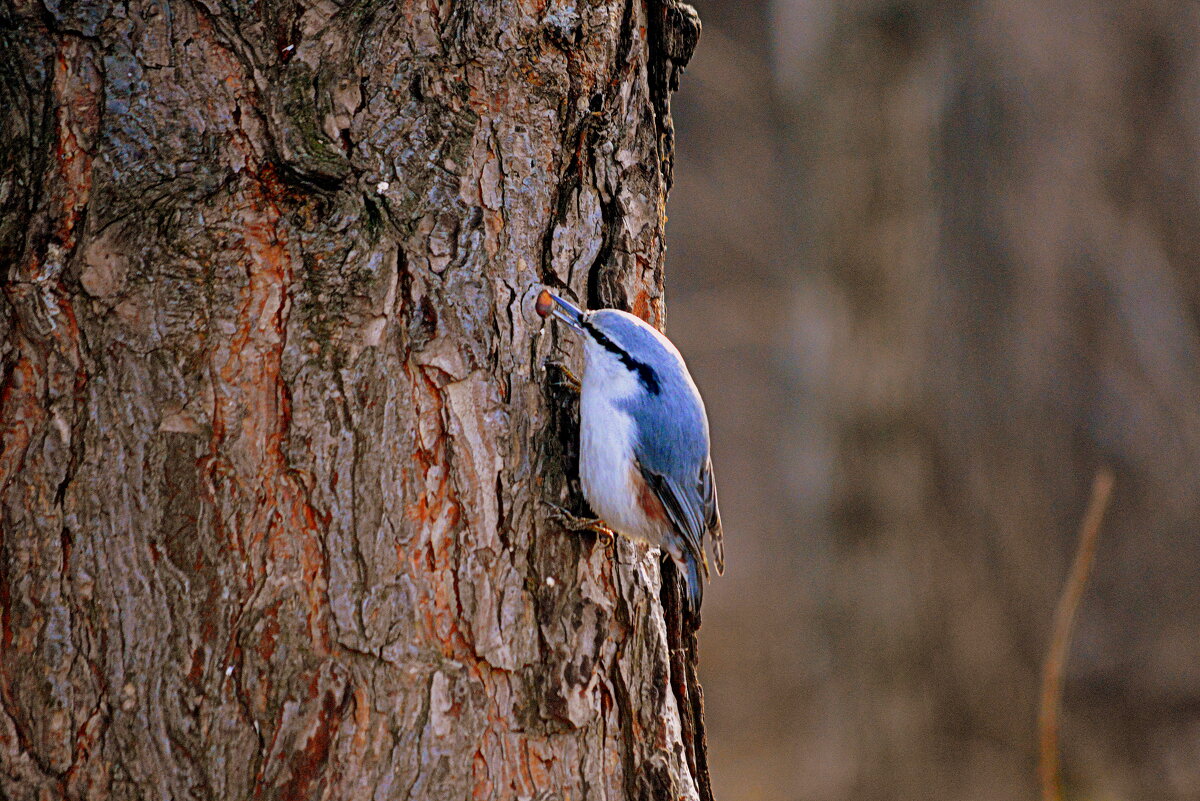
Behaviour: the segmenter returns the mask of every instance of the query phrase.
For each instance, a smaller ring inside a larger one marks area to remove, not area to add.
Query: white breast
[[[595,513],[617,532],[629,537],[649,540],[648,522],[637,503],[637,489],[633,484],[635,428],[633,420],[619,403],[640,389],[636,379],[613,355],[589,341],[586,346],[586,362],[582,383],[580,417],[580,476],[583,493]]]

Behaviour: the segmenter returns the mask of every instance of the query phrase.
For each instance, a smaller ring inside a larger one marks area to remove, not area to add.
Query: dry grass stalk
[[[1062,791],[1059,761],[1059,732],[1065,662],[1068,655],[1076,613],[1091,571],[1102,520],[1109,503],[1114,483],[1114,475],[1108,467],[1098,470],[1092,484],[1091,496],[1080,528],[1076,552],[1071,569],[1055,612],[1050,646],[1042,668],[1038,721],[1039,739],[1039,773],[1042,801],[1061,801]]]

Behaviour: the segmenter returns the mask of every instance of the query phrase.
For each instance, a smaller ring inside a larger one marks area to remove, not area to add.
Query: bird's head
[[[686,378],[686,370],[676,348],[657,330],[632,314],[614,309],[604,309],[585,311],[544,289],[537,298],[536,309],[541,317],[558,319],[583,338],[589,362],[595,358],[611,364],[614,369],[618,364],[631,373],[650,394],[657,395],[664,381],[681,372]]]

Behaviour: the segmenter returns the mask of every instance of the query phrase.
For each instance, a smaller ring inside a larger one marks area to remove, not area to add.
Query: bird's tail
[[[676,563],[680,565],[685,581],[683,599],[688,612],[693,618],[699,614],[702,601],[704,586],[704,577],[702,564],[690,550],[684,549],[681,559]]]
[[[723,575],[725,566],[725,561],[723,541],[723,529],[719,516],[714,521],[710,522],[708,532],[709,538],[712,546],[716,571],[718,575]]]

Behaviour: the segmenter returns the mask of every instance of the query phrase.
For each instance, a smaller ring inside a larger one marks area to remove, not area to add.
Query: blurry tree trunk
[[[614,558],[594,542],[549,525],[543,501],[575,497],[570,399],[545,385],[542,364],[554,344],[528,312],[533,284],[565,285],[592,304],[625,306],[661,325],[664,209],[673,154],[668,95],[700,32],[692,10],[672,0],[585,3],[265,3],[136,1],[132,3],[13,3],[0,10],[2,381],[0,400],[0,796],[9,799],[709,798],[693,635],[680,630],[675,582],[660,583],[658,563],[622,541]]]
[[[1068,667],[1063,744],[1066,779],[1087,797],[1195,799],[1200,777],[1195,709],[1200,701],[1200,546],[1195,536],[1200,510],[1200,296],[1196,252],[1200,223],[1199,129],[1194,118],[1200,14],[1172,3],[1081,2],[1066,10],[1029,2],[879,3],[868,0],[840,7],[823,74],[810,99],[817,128],[811,162],[824,264],[842,299],[829,406],[839,415],[833,523],[838,544],[838,648],[855,703],[856,797],[886,799],[969,798],[978,801],[1034,797],[1038,673],[1093,473],[1103,463],[1116,470],[1116,490]]]

